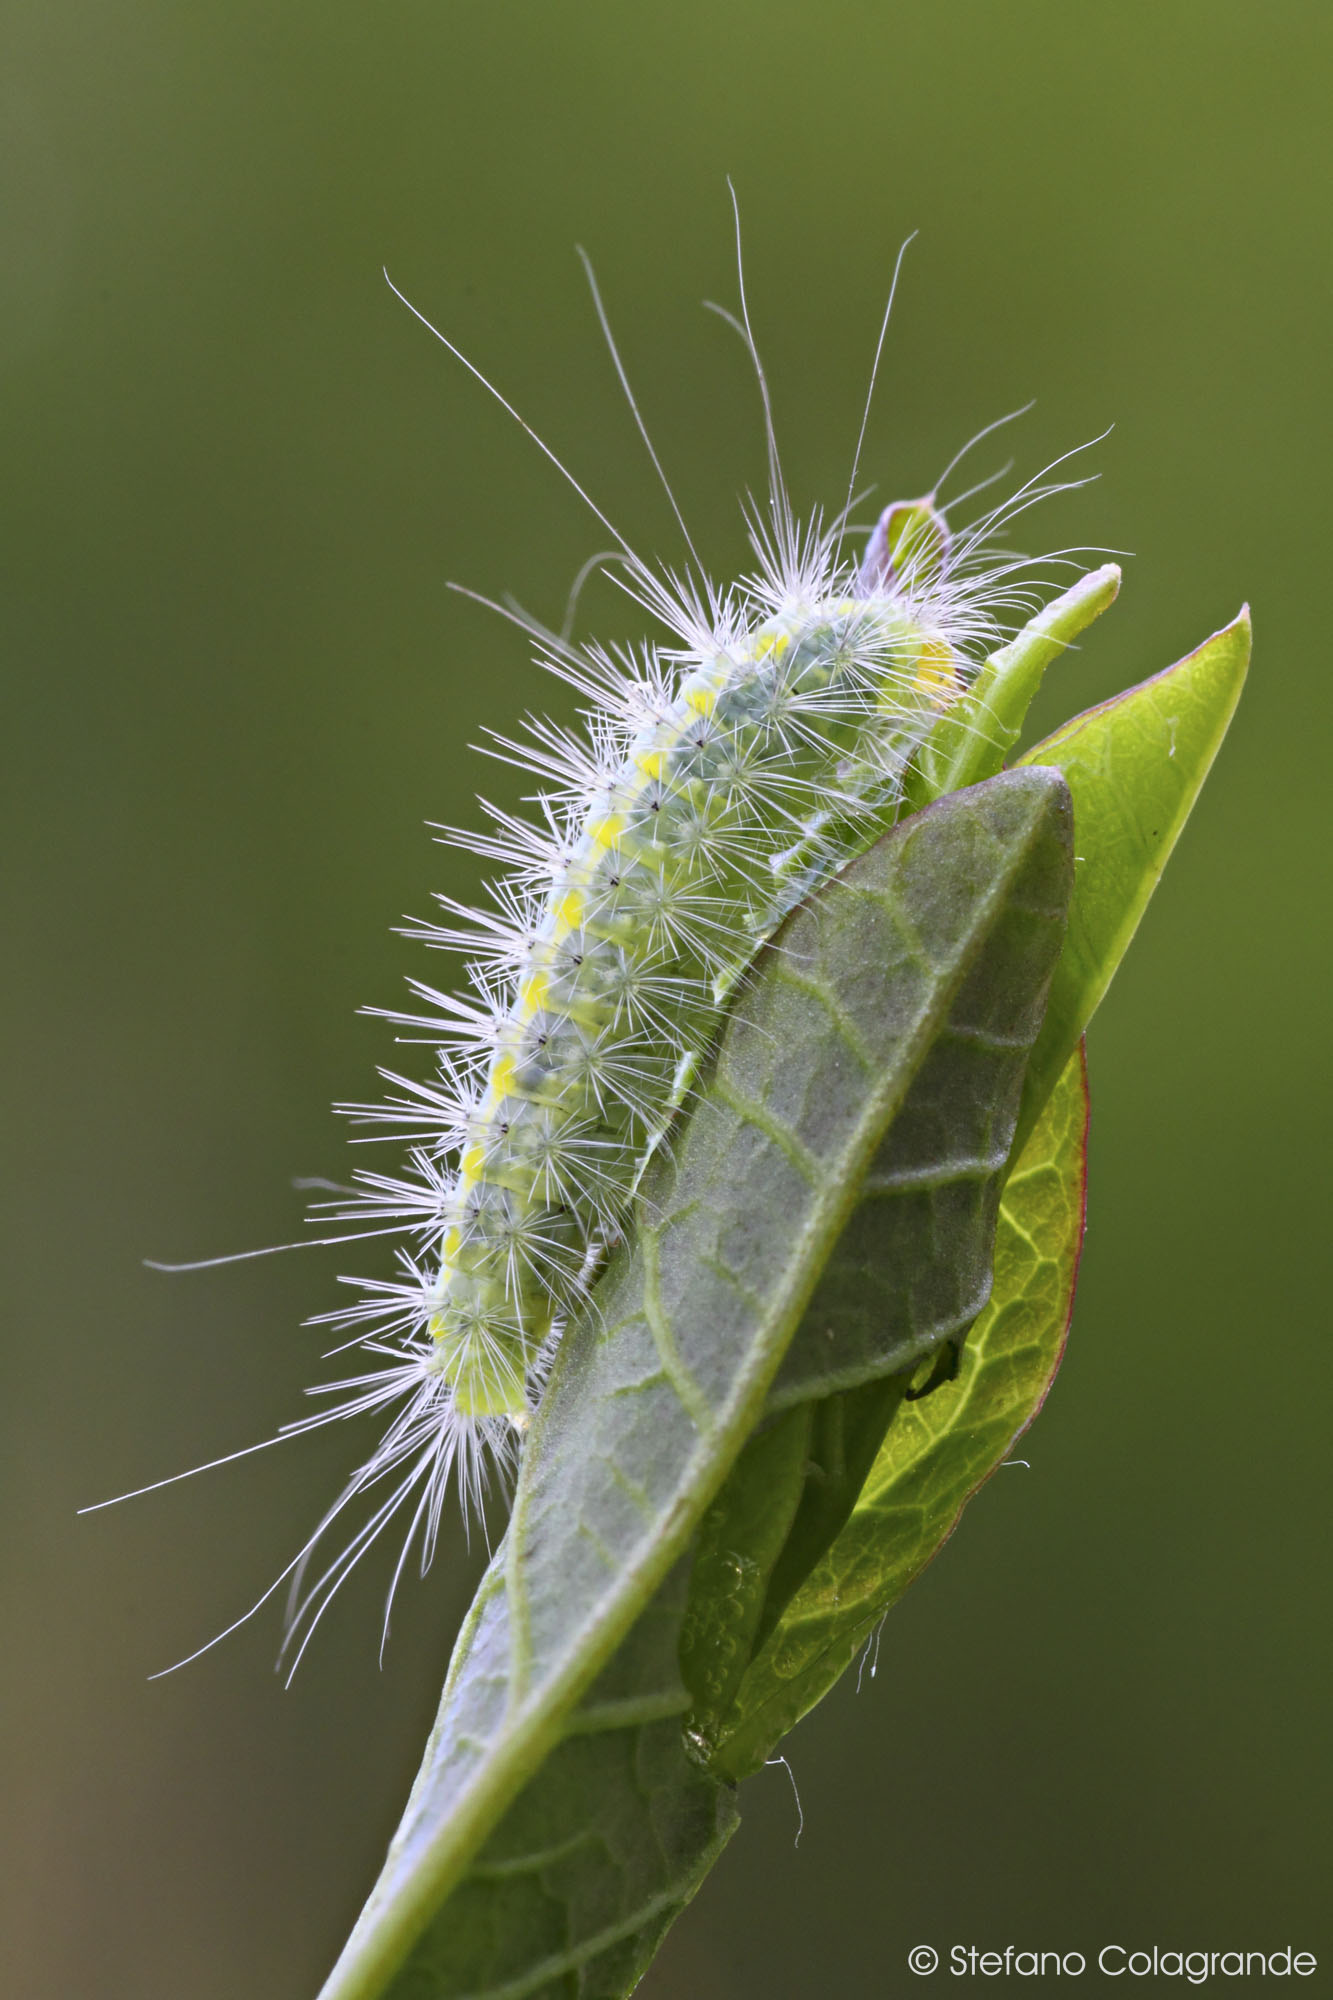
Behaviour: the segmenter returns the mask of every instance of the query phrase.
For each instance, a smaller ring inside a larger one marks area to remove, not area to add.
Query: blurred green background
[[[354,1012],[441,968],[387,927],[477,877],[423,829],[524,789],[465,746],[534,702],[569,719],[573,697],[530,667],[520,635],[444,588],[451,577],[559,618],[572,574],[606,538],[527,441],[388,293],[381,265],[494,376],[642,548],[675,554],[670,519],[617,391],[571,247],[589,245],[658,446],[719,575],[745,556],[736,495],[763,473],[756,398],[737,343],[697,302],[735,296],[726,173],[744,205],[751,296],[797,499],[839,503],[895,247],[916,227],[863,466],[885,495],[920,492],[973,429],[1037,395],[1013,436],[1022,472],[1113,424],[1094,487],[1045,510],[1040,538],[1133,550],[1122,601],[1043,697],[1047,725],[1185,652],[1252,600],[1257,664],[1231,739],[1095,1035],[1091,1230],[1070,1356],[1040,1427],[886,1627],[878,1678],[844,1686],[789,1742],[806,1832],[780,1768],[748,1786],[744,1828],[644,1986],[652,2000],[904,1991],[909,1945],[1333,1947],[1326,1920],[1327,1506],[1320,1040],[1329,969],[1317,879],[1326,826],[1330,12],[1305,4],[757,4],[194,4],[14,0],[0,90],[8,1137],[3,1385],[5,1811],[0,1987],[24,2000],[299,2000],[312,1994],[369,1884],[403,1799],[482,1551],[450,1540],[426,1583],[404,1588],[383,1671],[375,1656],[383,1564],[347,1590],[289,1693],[274,1676],[275,1607],[180,1675],[146,1679],[236,1616],[285,1563],[365,1443],[347,1433],[291,1445],[90,1520],[75,1507],[262,1438],[299,1410],[319,1342],[299,1325],[375,1254],[321,1252],[170,1279],[139,1265],[285,1240],[301,1226],[292,1176],[348,1171],[332,1100],[367,1096],[389,1032]],[[634,629],[618,592],[593,586],[585,618],[607,633]]]

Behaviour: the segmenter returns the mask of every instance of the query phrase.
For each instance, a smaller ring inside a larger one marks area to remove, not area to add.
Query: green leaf
[[[368,2000],[387,1991],[407,1995],[552,1993],[577,1966],[579,1993],[618,1992],[729,1832],[730,1810],[712,1777],[688,1770],[679,1727],[688,1699],[676,1657],[686,1581],[680,1562],[704,1513],[763,1413],[819,1279],[856,1206],[865,1174],[974,976],[993,946],[1014,979],[1014,929],[1029,936],[1029,1035],[1058,949],[1070,879],[1068,795],[1055,773],[1011,772],[920,814],[888,835],[787,923],[733,1017],[693,1113],[645,1180],[635,1230],[564,1341],[525,1452],[511,1523],[459,1639],[425,1761],[379,1883],[324,1991],[324,2000]],[[808,1357],[799,1380],[815,1386]]]
[[[1250,657],[1251,629],[1247,607],[1233,621],[1172,667],[1077,717],[1026,754],[1021,764],[1060,769],[1075,801],[1076,881],[1066,944],[1053,983],[1047,1017],[1030,1062],[1018,1137],[1029,1131],[1111,982],[1210,769],[1239,699]]]
[[[689,1568],[678,1563],[564,1727],[560,1739],[515,1799],[411,1952],[408,1964],[383,1988],[373,1980],[348,1989],[359,1994],[386,1991],[396,2000],[518,2000],[519,1995],[577,1994],[580,2000],[612,2000],[631,1991],[670,1924],[693,1894],[738,1823],[733,1787],[720,1783],[687,1756],[681,1727],[688,1704],[676,1657]]]

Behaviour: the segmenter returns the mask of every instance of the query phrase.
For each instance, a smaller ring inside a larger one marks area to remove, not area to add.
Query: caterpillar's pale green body
[[[296,1658],[349,1569],[404,1507],[409,1518],[394,1583],[415,1540],[428,1563],[453,1477],[466,1509],[479,1501],[489,1460],[512,1463],[553,1343],[626,1215],[638,1177],[716,1036],[747,967],[788,910],[921,798],[969,781],[967,745],[994,731],[1007,742],[996,647],[1037,605],[1031,566],[1000,543],[1011,519],[1058,487],[1030,482],[955,536],[933,496],[885,508],[859,562],[844,559],[845,521],[797,523],[782,483],[764,374],[743,319],[764,402],[771,482],[765,510],[749,517],[758,571],[729,590],[709,583],[696,554],[684,579],[643,563],[563,466],[559,468],[617,541],[631,593],[671,639],[632,654],[541,635],[543,660],[591,699],[583,737],[533,723],[531,741],[505,747],[540,777],[539,818],[531,824],[497,812],[494,833],[453,835],[457,843],[508,866],[489,913],[442,901],[459,923],[424,927],[427,941],[464,952],[471,997],[412,982],[430,1012],[388,1015],[437,1043],[437,1074],[426,1080],[394,1078],[402,1094],[352,1112],[411,1141],[405,1173],[357,1172],[351,1194],[321,1205],[328,1220],[410,1237],[395,1279],[359,1280],[355,1304],[320,1316],[370,1359],[365,1371],[323,1388],[329,1402],[279,1435],[374,1411],[388,1417],[384,1435],[294,1561],[289,1640],[304,1627]],[[1095,613],[1085,607],[1114,586],[1108,570],[1029,625],[1027,644],[1010,646],[1020,714],[1032,672]],[[326,1529],[363,1495],[369,1515],[313,1585],[304,1572]]]

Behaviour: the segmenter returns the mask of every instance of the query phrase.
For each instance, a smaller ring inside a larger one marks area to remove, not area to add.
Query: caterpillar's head
[[[945,516],[936,506],[933,492],[919,499],[894,501],[883,510],[869,539],[856,576],[856,589],[867,596],[887,596],[903,605],[918,630],[920,643],[915,684],[939,708],[947,707],[964,683],[955,649],[938,614],[949,572],[954,540]]]
[[[937,587],[947,573],[954,540],[945,517],[936,507],[934,493],[915,500],[895,501],[883,510],[866,546],[856,582],[866,592],[896,590],[910,596]]]

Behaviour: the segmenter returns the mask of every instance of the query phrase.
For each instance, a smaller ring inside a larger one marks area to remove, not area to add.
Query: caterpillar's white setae
[[[847,557],[847,513],[798,523],[785,491],[741,284],[742,330],[760,380],[769,442],[769,494],[748,516],[756,568],[730,589],[711,584],[696,559],[683,574],[652,569],[617,535],[623,580],[664,635],[631,652],[539,633],[538,657],[588,703],[580,735],[540,722],[502,748],[537,774],[542,787],[531,823],[496,811],[490,832],[449,837],[502,867],[490,908],[470,912],[443,899],[447,921],[420,929],[427,942],[462,954],[469,991],[462,996],[413,981],[419,1009],[387,1015],[439,1046],[428,1080],[396,1079],[388,1102],[349,1110],[402,1136],[410,1151],[402,1173],[357,1172],[352,1195],[322,1204],[325,1221],[408,1238],[395,1279],[359,1281],[354,1305],[320,1317],[367,1357],[367,1368],[316,1392],[331,1400],[281,1435],[373,1410],[390,1415],[386,1433],[294,1562],[289,1634],[301,1650],[342,1579],[395,1515],[409,1515],[394,1584],[415,1544],[428,1562],[452,1478],[467,1509],[478,1505],[489,1462],[511,1465],[559,1328],[582,1295],[746,968],[791,904],[869,842],[892,816],[920,746],[993,649],[1040,601],[1034,569],[1002,540],[1013,517],[1055,489],[1041,476],[958,532],[934,496],[884,509],[860,557]],[[328,1569],[307,1586],[309,1557],[333,1521],[365,1494],[370,1511]]]

